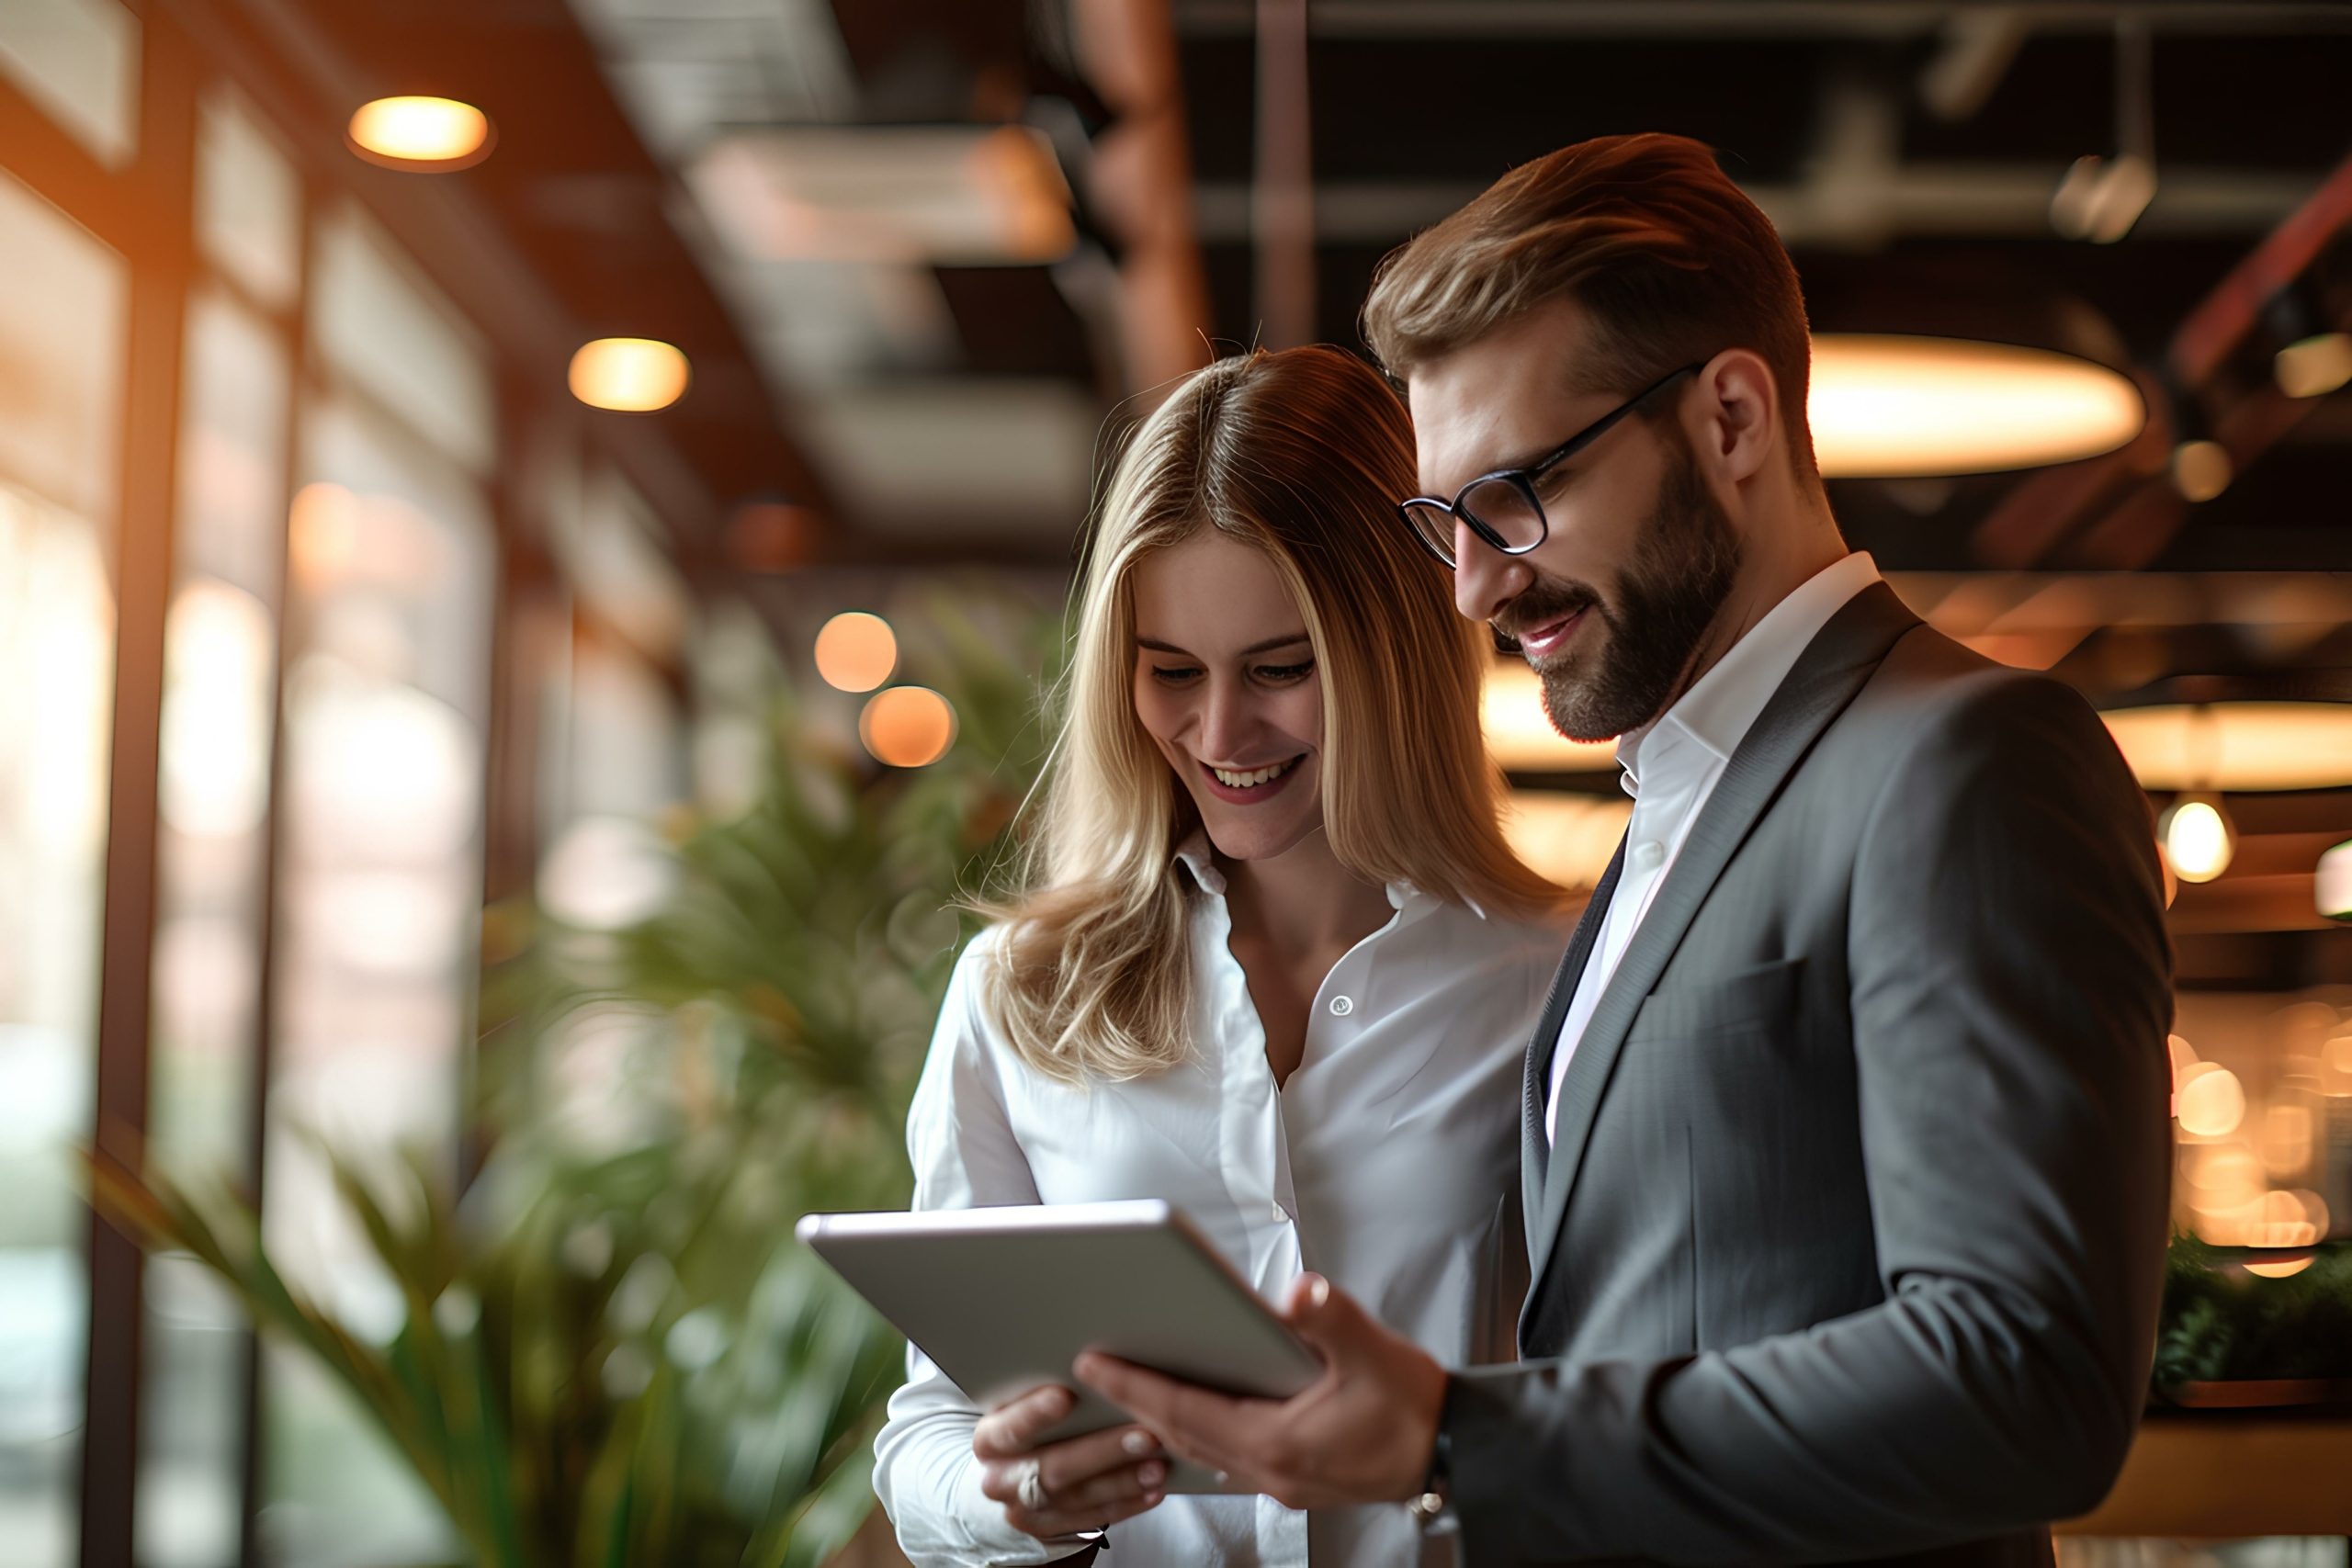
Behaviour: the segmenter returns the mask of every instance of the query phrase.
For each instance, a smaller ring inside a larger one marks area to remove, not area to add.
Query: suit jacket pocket
[[[1801,956],[1749,967],[1714,979],[1669,986],[1653,992],[1644,1002],[1626,1036],[1628,1043],[1645,1039],[1682,1038],[1756,1028],[1776,1032],[1773,1025],[1794,1017],[1800,1002],[1800,985],[1804,960]]]

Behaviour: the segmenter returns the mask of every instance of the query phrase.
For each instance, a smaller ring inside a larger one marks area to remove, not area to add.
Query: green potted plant
[[[328,1169],[405,1305],[389,1340],[366,1339],[288,1280],[267,1252],[252,1201],[220,1182],[92,1159],[93,1202],[144,1246],[189,1253],[222,1280],[260,1328],[306,1350],[356,1394],[447,1513],[469,1563],[492,1567],[824,1563],[854,1535],[871,1509],[871,1439],[900,1372],[901,1342],[790,1236],[802,1212],[903,1205],[911,1183],[901,1144],[904,1112],[942,988],[967,925],[953,900],[988,877],[1007,848],[1007,825],[1042,761],[1035,697],[1053,628],[1031,618],[1013,656],[942,604],[924,618],[936,643],[924,661],[960,715],[958,741],[935,766],[904,773],[859,761],[778,697],[764,781],[749,809],[731,818],[673,823],[673,888],[658,910],[616,931],[571,928],[526,901],[487,911],[476,1128],[481,1167],[460,1187],[421,1153],[371,1163],[323,1146]],[[582,1137],[558,1086],[566,1032],[585,1017],[626,1021],[638,1042],[606,1094],[627,1109],[618,1129]]]

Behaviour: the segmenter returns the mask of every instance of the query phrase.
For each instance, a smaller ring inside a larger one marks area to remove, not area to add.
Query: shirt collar
[[[1227,890],[1226,877],[1215,863],[1212,848],[1204,829],[1195,826],[1175,848],[1170,864],[1182,865],[1204,892],[1222,898]],[[1410,882],[1399,879],[1386,883],[1385,890],[1392,908],[1401,912],[1413,906],[1440,902]],[[1482,920],[1487,919],[1487,912],[1476,900],[1464,897],[1464,904]]]
[[[1841,607],[1881,577],[1869,553],[1853,551],[1816,573],[1778,603],[1730,649],[1663,716],[1619,739],[1616,753],[1627,795],[1638,795],[1640,757],[1646,748],[1657,764],[1666,766],[1691,742],[1716,761],[1729,759],[1808,646]]]

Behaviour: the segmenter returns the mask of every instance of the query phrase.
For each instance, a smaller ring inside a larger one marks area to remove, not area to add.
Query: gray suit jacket
[[[2150,1364],[2168,1217],[2170,957],[2148,805],[2093,710],[2060,682],[1987,662],[1919,623],[1880,584],[1843,606],[1806,650],[1727,765],[1592,1015],[1562,1085],[1555,1145],[1544,1143],[1543,1097],[1557,1031],[1618,874],[1613,863],[1569,950],[1526,1061],[1523,1193],[1534,1281],[1521,1319],[1521,1363],[1457,1373],[1445,1410],[1464,1561],[1474,1566],[1611,1559],[1705,1563],[1917,1557],[1958,1564],[2048,1562],[2047,1522],[2092,1508],[2112,1483],[2133,1434]]]

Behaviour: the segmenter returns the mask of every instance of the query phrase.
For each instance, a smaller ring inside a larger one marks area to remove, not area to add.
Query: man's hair
[[[1766,216],[1718,167],[1709,148],[1686,137],[1648,133],[1599,138],[1571,145],[1514,169],[1469,204],[1387,256],[1378,271],[1363,315],[1365,341],[1392,376],[1408,379],[1413,371],[1564,296],[1582,306],[1591,323],[1590,355],[1563,371],[1575,390],[1631,392],[1684,364],[1704,361],[1730,346],[1750,348],[1770,367],[1799,477],[1816,473],[1806,412],[1810,343],[1801,288],[1792,264]]]

